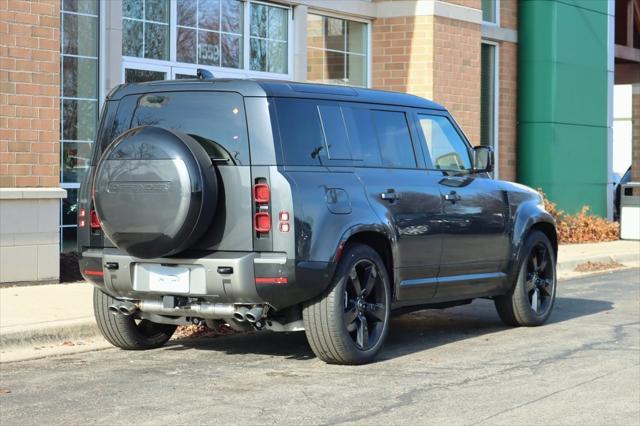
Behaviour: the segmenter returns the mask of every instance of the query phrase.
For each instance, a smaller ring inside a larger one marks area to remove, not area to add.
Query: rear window
[[[242,96],[236,93],[218,92],[163,92],[147,94],[139,97],[131,123],[131,128],[146,125],[165,128],[188,134],[199,141],[218,165],[249,165],[249,153],[245,114]]]

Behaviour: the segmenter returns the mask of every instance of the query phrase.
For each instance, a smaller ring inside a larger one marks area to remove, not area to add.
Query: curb
[[[98,336],[100,333],[93,317],[84,319],[65,321],[58,321],[44,325],[40,327],[34,326],[24,329],[20,329],[0,333],[0,346],[3,350],[8,348],[67,341],[71,341],[86,338]]]
[[[636,253],[628,253],[624,254],[605,255],[587,256],[583,258],[563,261],[557,263],[557,272],[567,272],[572,271],[579,265],[587,262],[600,263],[619,263],[623,264],[632,262],[636,263],[640,262],[640,254]]]

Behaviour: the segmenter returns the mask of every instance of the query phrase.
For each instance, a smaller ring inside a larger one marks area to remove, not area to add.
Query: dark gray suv
[[[123,85],[110,92],[102,113],[90,171],[80,191],[78,240],[82,275],[95,285],[94,302],[97,324],[108,341],[123,349],[149,349],[165,344],[179,324],[225,322],[239,330],[305,331],[312,350],[322,361],[356,365],[371,361],[383,345],[393,311],[447,307],[469,303],[476,298],[492,298],[503,321],[511,325],[535,326],[546,322],[555,299],[557,239],[554,222],[536,192],[524,186],[492,179],[493,155],[489,147],[472,147],[449,113],[438,104],[411,95],[345,87],[274,81],[226,79],[199,79]]]

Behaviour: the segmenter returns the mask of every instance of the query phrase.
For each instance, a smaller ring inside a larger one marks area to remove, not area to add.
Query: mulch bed
[[[68,283],[80,281],[85,281],[80,272],[78,261],[79,257],[77,252],[70,252],[68,253],[60,253],[60,276],[59,283]]]
[[[588,261],[585,263],[579,264],[575,269],[576,272],[587,272],[602,271],[611,269],[615,269],[624,267],[625,265],[621,264],[617,262],[594,262]]]

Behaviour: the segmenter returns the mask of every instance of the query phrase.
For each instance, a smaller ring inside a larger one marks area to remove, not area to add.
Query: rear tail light
[[[99,229],[101,228],[101,224],[98,216],[95,210],[92,209],[90,212],[90,225],[91,229]]]
[[[253,191],[254,195],[254,201],[257,203],[270,203],[270,189],[268,184],[264,183],[259,183],[254,185]]]
[[[269,213],[263,212],[257,212],[254,217],[254,228],[257,232],[266,233],[271,230],[271,218]]]
[[[266,237],[271,230],[270,201],[270,188],[267,182],[266,178],[257,178],[253,187],[253,199],[255,204],[254,229],[257,238]]]

